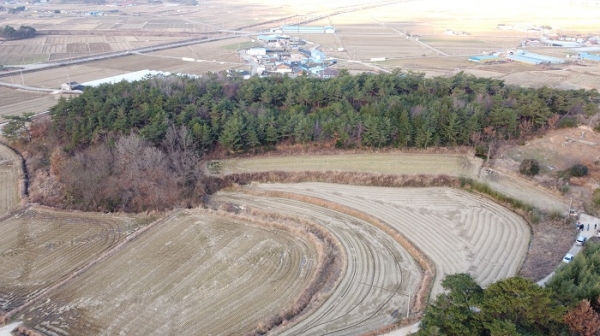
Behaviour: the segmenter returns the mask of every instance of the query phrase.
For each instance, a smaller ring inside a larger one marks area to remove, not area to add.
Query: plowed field
[[[98,255],[119,243],[132,230],[138,225],[134,217],[107,215],[92,213],[73,213],[43,209],[33,207],[0,222],[0,312],[11,310],[39,294],[47,288],[55,284],[73,272],[95,259]]]
[[[305,218],[318,223],[336,235],[341,242],[347,256],[347,267],[337,288],[329,300],[299,323],[284,331],[282,335],[355,335],[372,331],[395,322],[407,314],[409,295],[414,295],[421,279],[419,268],[409,253],[397,242],[384,232],[368,223],[336,211],[298,201],[271,197],[260,197],[239,193],[220,192],[216,198],[219,200]]]
[[[0,144],[0,217],[18,204],[20,200],[19,189],[19,159],[17,155],[4,145]]]
[[[516,275],[523,262],[531,235],[528,225],[522,218],[505,208],[485,198],[459,190],[448,188],[389,188],[354,186],[320,183],[300,183],[298,184],[260,184],[256,187],[261,189],[296,193],[320,198],[359,210],[380,219],[403,234],[429,257],[435,265],[437,273],[432,292],[432,297],[442,291],[440,283],[445,275],[463,272],[471,273],[477,281],[484,286],[488,285],[500,279]]]
[[[224,174],[277,170],[286,171],[320,171],[331,170],[393,174],[445,174],[453,176],[465,175],[474,176],[481,163],[479,159],[473,159],[464,154],[424,154],[402,153],[390,153],[378,154],[370,153],[365,154],[317,155],[259,157],[225,160],[221,161],[222,167],[220,172]]]
[[[27,325],[46,334],[76,335],[242,335],[252,329],[259,322],[290,306],[307,285],[315,271],[317,256],[313,246],[281,230],[268,230],[204,212],[189,211],[180,214],[154,227],[124,249],[69,283],[49,298],[26,313]]]

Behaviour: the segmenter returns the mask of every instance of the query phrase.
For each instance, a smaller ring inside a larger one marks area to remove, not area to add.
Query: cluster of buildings
[[[311,48],[306,48],[306,41],[280,33],[270,35],[259,35],[257,38],[261,46],[248,49],[242,52],[244,59],[253,66],[254,70],[253,72],[261,76],[267,76],[277,74],[285,74],[291,76],[307,75],[322,78],[329,78],[337,75],[337,70],[330,67],[338,62],[334,59],[329,57],[315,47]],[[281,28],[294,27],[284,31],[292,30],[297,31],[307,30],[307,28],[317,28],[313,31],[321,31],[326,34],[325,27],[285,26]]]
[[[596,35],[591,35],[587,36],[579,35],[574,36],[545,34],[539,38],[524,40],[521,43],[521,48],[534,47],[550,47],[567,48],[566,59],[538,54],[521,49],[494,52],[489,54],[472,56],[467,60],[478,63],[498,63],[515,61],[533,65],[537,65],[544,64],[548,65],[553,64],[561,64],[567,62],[590,61],[600,62],[600,56],[591,53],[593,52],[600,53],[600,36]]]
[[[310,34],[335,33],[335,28],[331,26],[308,26],[292,25],[287,26],[283,26],[276,28],[271,28],[270,31],[271,33],[286,34]]]

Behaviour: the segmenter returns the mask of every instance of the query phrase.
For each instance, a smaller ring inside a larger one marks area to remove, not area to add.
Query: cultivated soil
[[[481,165],[481,160],[466,154],[427,154],[405,153],[369,153],[365,154],[317,155],[257,157],[223,160],[211,166],[215,167],[214,173],[228,174],[267,171],[343,171],[391,174],[407,174],[411,175],[420,174],[444,174],[452,176],[474,176]]]
[[[281,334],[286,335],[313,334],[344,335],[357,335],[372,331],[395,322],[406,317],[411,293],[413,300],[422,279],[418,266],[411,255],[396,241],[383,231],[364,221],[337,211],[295,200],[233,192],[220,192],[215,196],[216,200],[233,203],[239,206],[259,208],[266,211],[306,218],[317,223],[333,233],[341,241],[347,260],[346,268],[337,287],[326,302],[299,322],[284,329]]]
[[[45,208],[32,207],[21,211],[6,219],[0,221],[0,279],[0,312],[7,312],[38,296],[50,287],[67,277],[73,272],[94,260],[101,254],[124,240],[127,235],[137,229],[144,221],[133,216],[57,211]]]
[[[203,335],[230,334],[240,335],[253,329],[257,324],[291,305],[309,283],[316,269],[317,255],[312,245],[284,231],[259,227],[198,210],[190,210],[181,213],[154,227],[124,249],[69,283],[63,288],[25,312],[26,326],[47,334],[74,335],[113,335],[117,334],[162,335],[199,334]]]
[[[509,210],[485,198],[462,191],[449,188],[392,188],[353,186],[321,183],[300,183],[298,184],[260,184],[255,187],[264,190],[290,192],[320,198],[353,208],[376,217],[399,231],[428,256],[434,264],[437,272],[432,291],[432,298],[442,291],[440,283],[445,275],[463,272],[471,273],[478,282],[484,286],[488,285],[498,280],[517,274],[526,255],[531,234],[528,225],[521,217]]]
[[[13,151],[0,143],[0,218],[6,213],[18,205],[20,201],[19,186],[19,168],[21,160]]]

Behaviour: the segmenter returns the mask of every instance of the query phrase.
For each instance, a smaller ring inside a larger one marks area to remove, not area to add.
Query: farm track
[[[462,272],[469,272],[480,283],[485,286],[495,281],[517,274],[527,251],[530,235],[530,230],[525,221],[513,212],[482,197],[458,190],[447,188],[387,188],[354,186],[319,183],[302,183],[298,184],[261,184],[257,187],[262,190],[290,192],[323,199],[356,209],[380,219],[404,235],[433,261],[437,272],[431,298],[442,291],[440,283],[445,275]]]
[[[201,211],[187,211],[169,219],[129,244],[127,248],[103,261],[101,267],[96,267],[78,277],[50,296],[49,300],[33,307],[25,314],[33,319],[26,324],[39,332],[63,334],[114,335],[124,331],[142,335],[189,334],[243,334],[255,327],[258,322],[270,317],[284,307],[290,306],[307,285],[316,269],[317,254],[313,247],[300,239],[280,230],[269,230]]]
[[[537,187],[524,179],[500,172],[496,170],[491,174],[482,174],[482,180],[493,188],[500,191],[505,194],[516,199],[523,201],[545,211],[556,211],[567,214],[568,210],[568,204],[558,197],[553,195],[550,191]]]
[[[269,197],[259,197],[241,193],[220,192],[214,197],[219,201],[259,208],[271,212],[277,212],[305,218],[318,223],[336,235],[347,255],[347,267],[338,286],[326,302],[299,322],[279,332],[283,335],[317,334],[322,335],[355,335],[372,331],[393,323],[406,314],[409,304],[407,296],[418,289],[421,278],[418,266],[410,254],[394,239],[382,231],[363,221],[333,210],[293,200]]]

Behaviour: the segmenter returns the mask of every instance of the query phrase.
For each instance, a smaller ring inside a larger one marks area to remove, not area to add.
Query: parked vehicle
[[[574,255],[568,253],[568,254],[565,255],[562,261],[565,263],[569,263],[573,260],[574,256]]]
[[[580,236],[576,239],[576,244],[579,245],[584,245],[587,239],[586,237]]]

